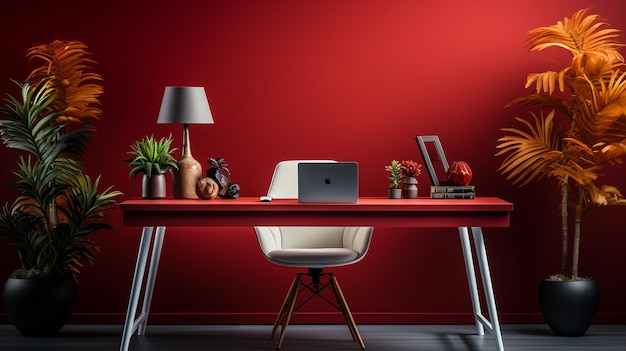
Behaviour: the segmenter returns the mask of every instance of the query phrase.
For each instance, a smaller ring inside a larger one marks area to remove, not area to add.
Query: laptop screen
[[[299,202],[320,202],[343,203],[354,203],[358,202],[358,163],[354,162],[338,162],[334,163],[298,163],[298,198]]]

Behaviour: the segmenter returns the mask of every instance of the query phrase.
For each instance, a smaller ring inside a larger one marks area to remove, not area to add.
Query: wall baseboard
[[[276,313],[160,313],[151,313],[148,320],[148,324],[274,324]],[[358,312],[353,314],[357,323],[362,324],[470,324],[474,323],[471,313],[413,313],[391,312]],[[123,313],[74,313],[67,324],[107,324],[120,325],[124,323],[125,317]],[[301,312],[293,315],[292,324],[327,324],[344,323],[341,313],[313,312]],[[503,313],[498,316],[502,324],[541,324],[545,323],[540,313]],[[626,324],[626,313],[602,313],[597,315],[594,321],[595,324]],[[0,324],[11,324],[5,312],[0,317]]]

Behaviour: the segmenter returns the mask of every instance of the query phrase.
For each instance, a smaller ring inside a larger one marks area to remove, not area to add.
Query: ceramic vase
[[[77,285],[72,279],[59,280],[47,279],[37,280],[9,278],[4,285],[3,294],[4,303],[9,319],[18,330],[25,336],[51,336],[56,334],[65,324],[72,312],[77,300]]]
[[[144,173],[142,180],[142,197],[145,199],[162,199],[166,197],[166,179],[165,174],[161,173],[162,174],[154,174],[150,176]]]
[[[542,280],[539,289],[539,303],[541,311],[545,321],[555,334],[561,336],[583,336],[591,324],[598,310],[600,302],[600,287],[596,280],[592,279],[590,280],[568,281],[560,281]]]
[[[388,189],[388,198],[391,199],[398,199],[402,198],[402,189],[398,188],[390,188],[392,189]]]
[[[417,179],[414,177],[407,177],[404,184],[403,193],[403,198],[408,199],[414,199],[418,197]]]

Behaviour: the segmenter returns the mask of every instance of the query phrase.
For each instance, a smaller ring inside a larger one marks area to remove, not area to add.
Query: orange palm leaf
[[[58,119],[76,122],[82,122],[93,119],[97,120],[102,113],[99,98],[104,89],[100,82],[103,78],[99,75],[89,71],[92,65],[97,63],[88,57],[89,53],[86,45],[78,41],[64,41],[56,40],[49,44],[38,45],[30,48],[26,54],[30,60],[39,59],[43,61],[42,65],[32,70],[27,80],[34,82],[38,82],[44,79],[50,79],[50,83],[56,91],[55,101],[52,105],[53,109],[64,112]]]

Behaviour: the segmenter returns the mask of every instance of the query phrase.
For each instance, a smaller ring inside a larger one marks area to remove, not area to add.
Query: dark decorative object
[[[461,186],[465,186],[469,184],[472,178],[473,174],[469,166],[466,162],[462,161],[453,161],[447,171],[447,177],[449,182],[453,185]]]
[[[204,199],[212,199],[218,197],[218,196],[225,199],[234,199],[239,197],[240,188],[238,184],[231,183],[230,178],[231,174],[228,168],[228,164],[223,158],[219,157],[220,158],[209,158],[208,161],[211,167],[206,172],[206,177],[198,182],[198,186],[202,188],[202,190],[198,190],[198,196]],[[217,185],[218,189],[217,196],[213,196],[213,182]]]
[[[48,279],[38,280],[9,278],[4,285],[4,302],[8,317],[15,327],[25,336],[53,336],[65,325],[73,310],[77,299],[77,285],[73,279]]]
[[[239,197],[240,190],[240,186],[238,184],[232,183],[234,184],[230,184],[224,196],[223,197],[225,198],[234,199]]]
[[[600,287],[596,280],[567,280],[563,281],[546,279],[540,282],[539,291],[539,303],[544,319],[548,325],[556,335],[565,336],[583,336],[590,326],[598,310],[600,302]]]
[[[209,157],[208,161],[211,167],[206,172],[206,177],[214,179],[218,184],[220,189],[219,193],[221,197],[224,195],[230,183],[230,176],[231,174],[228,168],[228,163],[222,158],[220,157],[216,159],[210,158]]]

